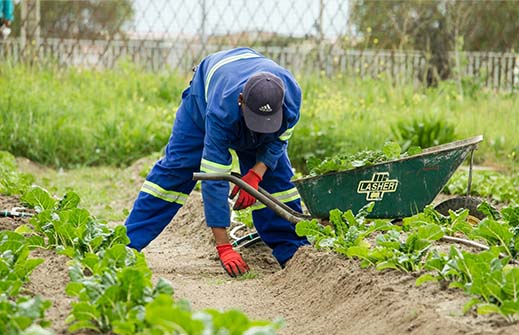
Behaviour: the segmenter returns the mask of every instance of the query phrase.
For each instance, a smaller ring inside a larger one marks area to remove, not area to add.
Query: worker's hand
[[[230,195],[230,198],[233,199],[239,191],[238,198],[233,207],[234,210],[244,209],[251,206],[256,202],[255,198],[244,190],[240,189],[236,184]],[[263,178],[252,169],[250,169],[247,174],[242,177],[241,179],[246,182],[255,189],[258,191],[259,183]]]
[[[235,277],[247,273],[250,269],[243,259],[240,254],[233,250],[231,244],[223,244],[221,245],[217,245],[216,247],[222,266],[231,277]]]

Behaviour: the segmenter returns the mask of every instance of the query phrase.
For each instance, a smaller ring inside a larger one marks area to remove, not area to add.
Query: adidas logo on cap
[[[272,109],[269,104],[266,104],[266,105],[259,107],[259,111],[264,112],[272,112]]]

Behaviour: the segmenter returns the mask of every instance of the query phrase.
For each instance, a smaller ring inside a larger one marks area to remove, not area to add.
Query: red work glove
[[[244,190],[241,190],[239,186],[236,184],[231,193],[230,198],[233,199],[239,191],[238,198],[233,207],[233,210],[237,210],[244,209],[251,206],[256,202],[255,198]],[[262,177],[256,173],[253,169],[250,169],[246,175],[240,178],[258,191],[259,183],[262,179]]]
[[[242,275],[249,271],[249,267],[242,258],[240,254],[233,250],[231,244],[224,244],[216,246],[222,266],[231,277],[235,277],[239,275]]]

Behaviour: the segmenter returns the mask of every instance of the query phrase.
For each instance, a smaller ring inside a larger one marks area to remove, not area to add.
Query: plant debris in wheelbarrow
[[[330,210],[337,209],[344,211],[351,209],[354,213],[358,211],[369,202],[376,202],[369,218],[401,218],[411,216],[421,211],[435,199],[455,171],[476,148],[483,139],[482,135],[467,139],[453,142],[425,149],[418,153],[401,155],[395,153],[400,147],[385,147],[383,151],[385,157],[390,157],[389,161],[371,161],[359,167],[355,167],[355,160],[343,165],[354,167],[343,171],[331,172],[316,176],[312,176],[293,180],[311,216],[318,218],[328,218]],[[327,169],[323,166],[314,171],[323,171]],[[379,154],[375,154],[376,159],[384,158]]]

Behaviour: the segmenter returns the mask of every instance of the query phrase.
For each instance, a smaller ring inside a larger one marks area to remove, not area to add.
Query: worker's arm
[[[227,181],[215,180],[202,181],[202,193],[206,223],[211,229],[213,233],[218,254],[221,263],[226,272],[233,277],[246,273],[250,269],[239,253],[234,250],[229,242],[226,228],[230,223],[230,211],[227,197],[229,193],[229,184]],[[200,171],[208,173],[230,173],[232,165],[232,157],[229,151],[229,144],[227,138],[227,131],[220,121],[209,112],[206,118],[206,131]]]
[[[206,119],[206,131],[200,169],[201,172],[230,174],[232,166],[232,157],[229,151],[229,142],[227,138],[227,134],[228,130],[223,127],[222,124],[212,113],[208,112]],[[228,227],[230,222],[230,211],[227,198],[229,193],[229,182],[221,180],[206,180],[202,182],[202,194],[204,205],[204,211],[207,225],[212,228],[216,227],[221,228]]]

